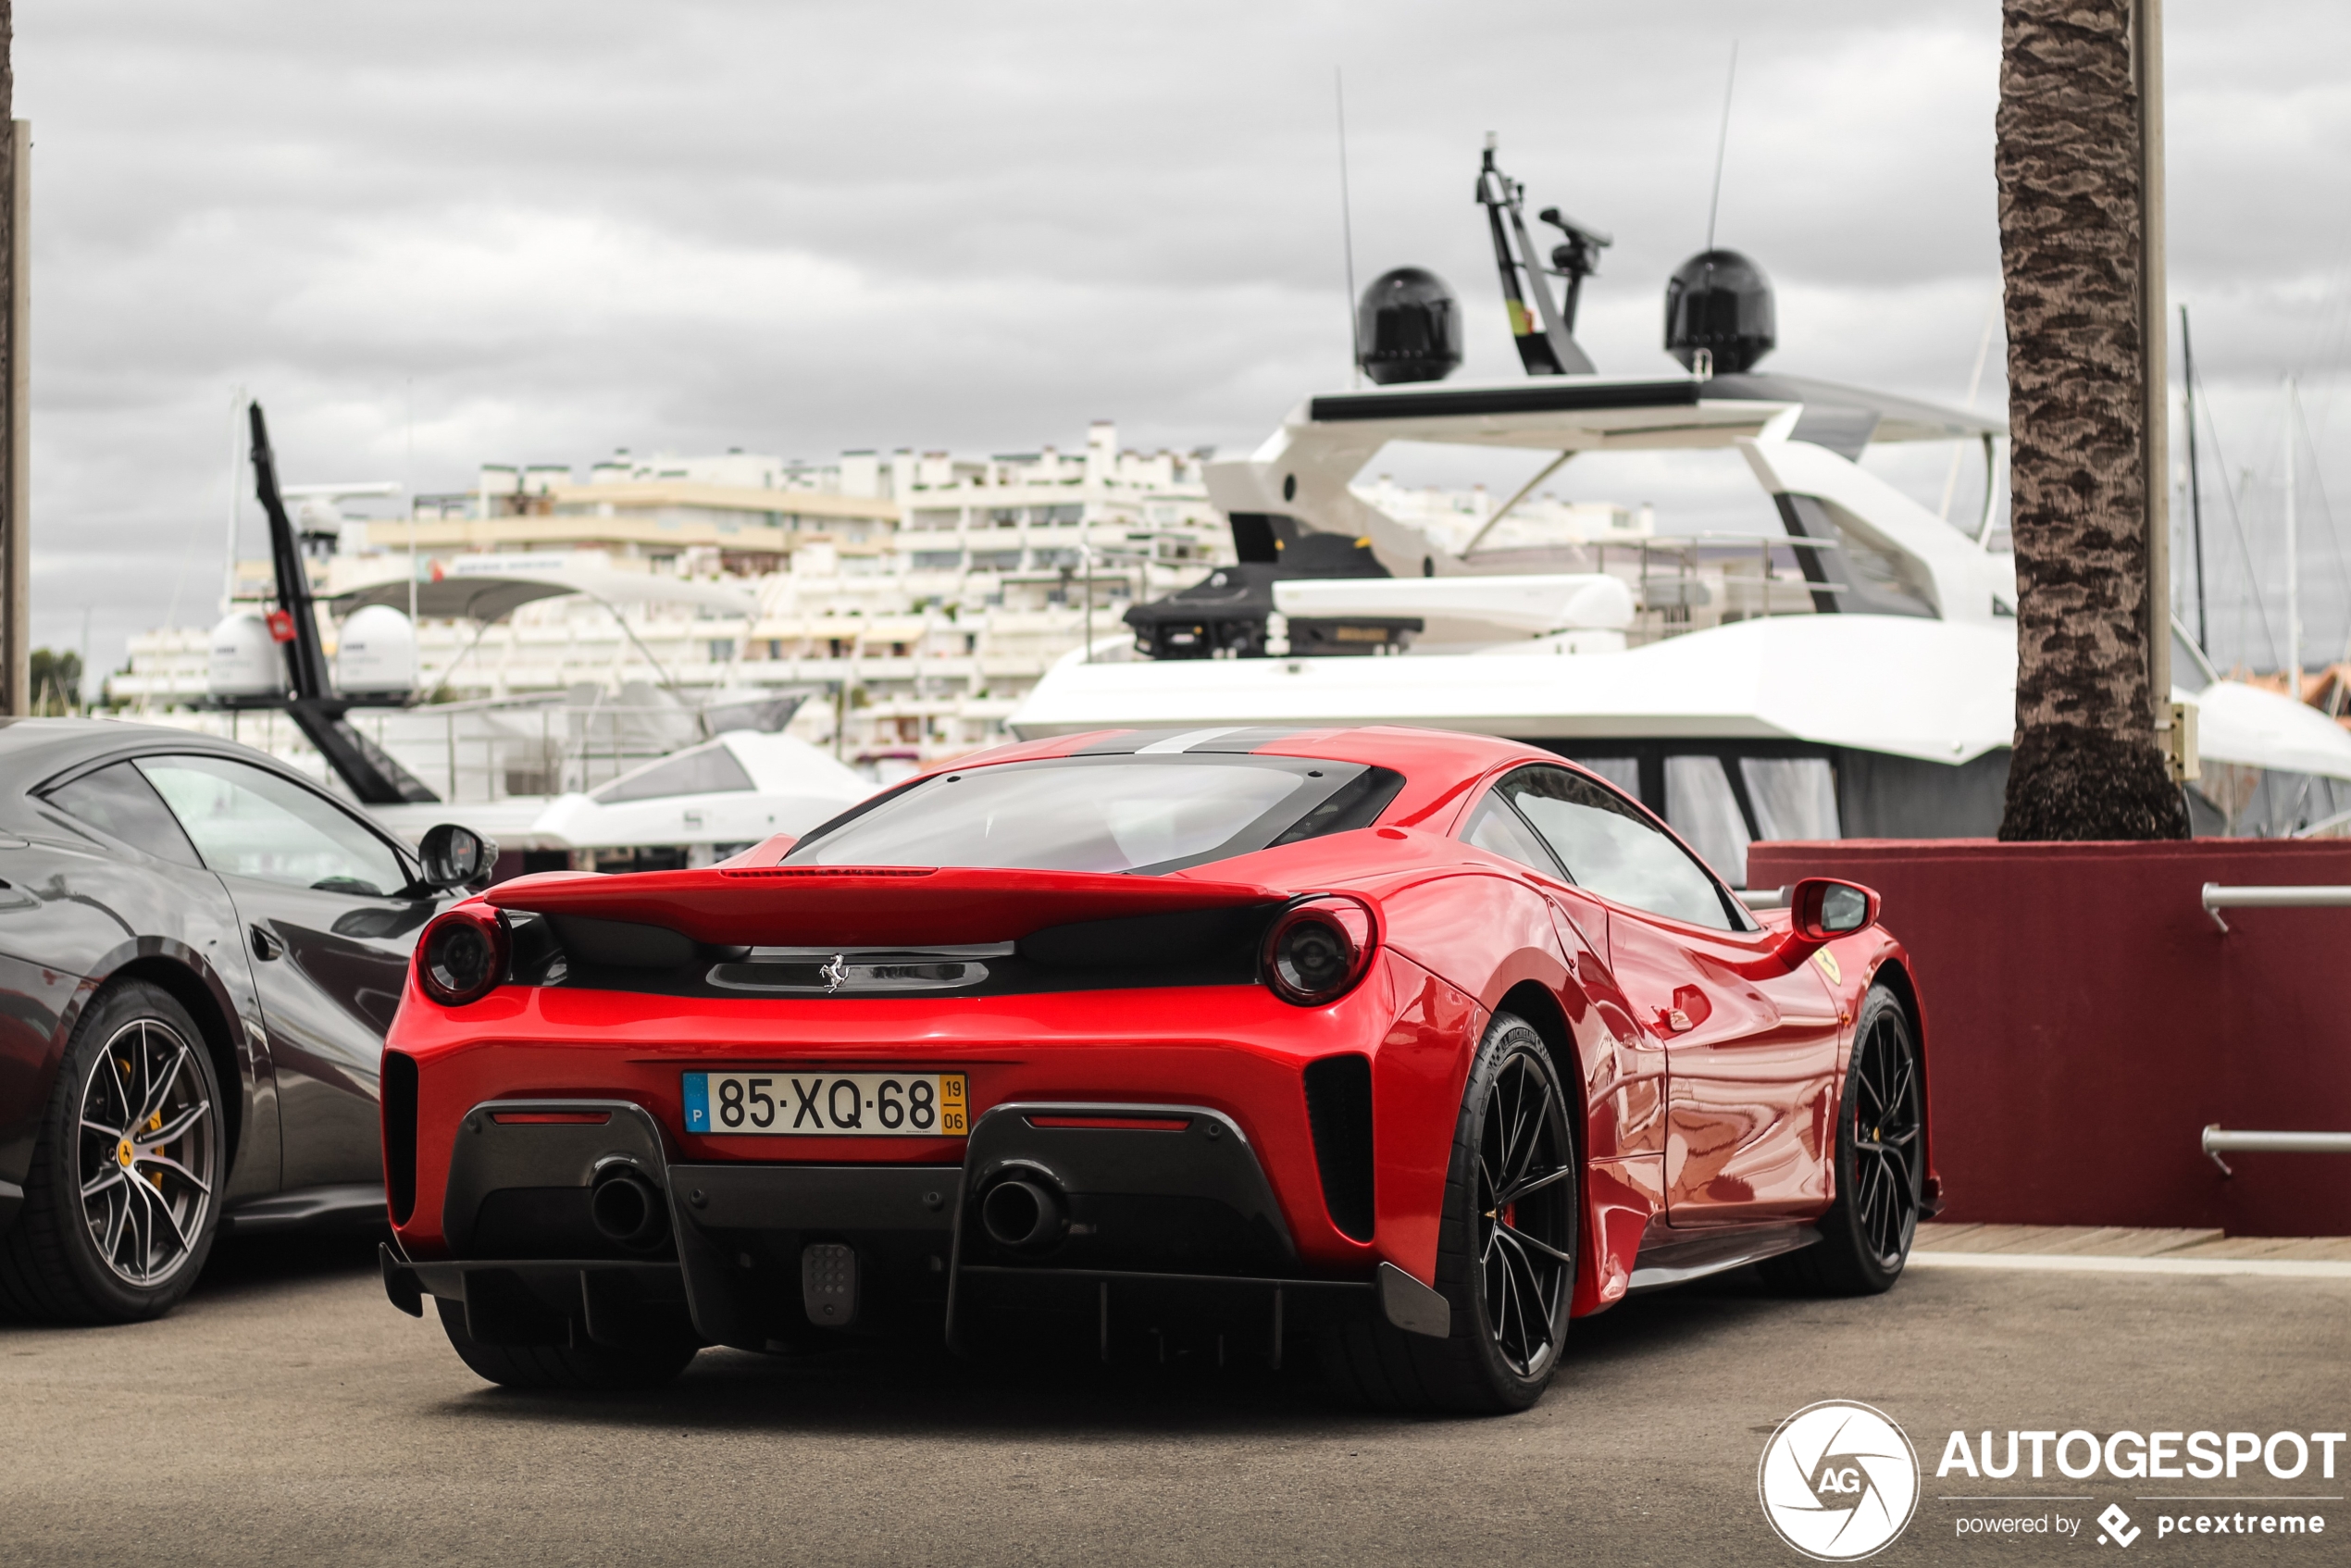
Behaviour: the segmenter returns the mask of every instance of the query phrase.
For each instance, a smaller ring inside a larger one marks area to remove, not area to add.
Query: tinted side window
[[[164,860],[192,867],[202,865],[195,851],[165,804],[131,762],[121,762],[99,768],[49,792],[46,798],[58,808],[120,840]]]
[[[1511,859],[1547,877],[1560,878],[1561,870],[1543,843],[1502,800],[1499,790],[1490,793],[1479,805],[1461,836],[1464,840],[1488,852]]]
[[[1561,769],[1534,766],[1508,776],[1497,789],[1523,812],[1560,857],[1577,884],[1615,902],[1697,925],[1720,929],[1746,928],[1746,922],[1735,920],[1714,879],[1691,856],[1627,802],[1594,782]]]
[[[225,758],[194,755],[142,758],[141,765],[214,871],[341,893],[384,896],[398,893],[410,880],[399,857],[384,840],[330,802],[274,773]]]

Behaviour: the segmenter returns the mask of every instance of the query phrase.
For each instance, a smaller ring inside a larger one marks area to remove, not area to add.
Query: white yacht
[[[1024,738],[1116,726],[1174,728],[1397,723],[1506,735],[1553,749],[1611,777],[1661,814],[1736,885],[1745,883],[1747,844],[1758,839],[1992,836],[2000,823],[2014,723],[2016,592],[2012,556],[1993,547],[2000,418],[1752,367],[1773,343],[1773,301],[1760,269],[1734,251],[1708,251],[1682,267],[1667,292],[1667,346],[1686,369],[1669,377],[1602,378],[1572,341],[1574,297],[1556,305],[1489,147],[1483,180],[1528,380],[1435,386],[1459,361],[1459,310],[1437,279],[1408,268],[1373,283],[1360,311],[1363,367],[1379,386],[1308,397],[1250,457],[1208,467],[1208,493],[1230,519],[1241,564],[1129,615],[1136,637],[1101,641],[1060,659],[1007,721]],[[2198,832],[2283,833],[2351,806],[2351,737],[2315,709],[2218,676],[2175,628],[2174,697],[2197,706],[2203,774],[2188,794]],[[1486,547],[1514,506],[1561,463],[1586,454],[1736,452],[1776,515],[1782,532]],[[1545,452],[1557,457],[1461,547],[1376,506],[1360,476],[1394,442]],[[1860,464],[1872,443],[1973,442],[1985,462],[1984,504],[1970,528],[1956,527]],[[1571,239],[1551,254],[1574,284],[1598,237],[1548,212]]]

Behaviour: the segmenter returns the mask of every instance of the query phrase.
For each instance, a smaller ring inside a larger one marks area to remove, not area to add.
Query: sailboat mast
[[[2209,654],[2209,648],[2200,499],[2200,483],[2196,428],[2196,387],[2187,305],[2180,306],[2186,408],[2189,496],[2195,570],[2197,641],[2199,649]]]
[[[2290,372],[2285,378],[2283,447],[2284,469],[2284,515],[2286,551],[2287,633],[2289,675],[2288,695],[2297,702],[2303,701],[2303,675],[2298,590],[2298,554],[2293,423],[2295,402],[2295,380]]]

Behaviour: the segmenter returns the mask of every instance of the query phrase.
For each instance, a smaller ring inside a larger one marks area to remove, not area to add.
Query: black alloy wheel
[[[1574,1109],[1539,1034],[1522,1018],[1498,1013],[1483,1039],[1470,1074],[1457,1129],[1440,1231],[1436,1287],[1451,1307],[1451,1333],[1444,1339],[1404,1333],[1377,1317],[1342,1329],[1325,1345],[1325,1369],[1339,1386],[1375,1406],[1500,1412],[1527,1409],[1538,1400],[1557,1369],[1574,1287],[1581,1196]]]
[[[76,1028],[41,1129],[19,1221],[0,1242],[0,1305],[16,1316],[69,1322],[128,1322],[158,1315],[177,1303],[193,1285],[216,1238],[228,1157],[221,1091],[200,1030],[175,998],[149,983],[131,980],[109,988],[94,1000]]]
[[[1835,1163],[1836,1200],[1819,1222],[1821,1243],[1766,1262],[1762,1270],[1773,1282],[1815,1295],[1866,1295],[1888,1290],[1904,1270],[1922,1215],[1924,1174],[1923,1093],[1921,1066],[1908,1014],[1897,997],[1885,986],[1873,986],[1862,1002],[1840,1103]]]
[[[1557,1082],[1539,1042],[1514,1044],[1496,1072],[1482,1123],[1475,1179],[1480,1296],[1486,1334],[1503,1363],[1522,1380],[1546,1376],[1559,1351],[1566,1300],[1574,1278],[1574,1169]]]

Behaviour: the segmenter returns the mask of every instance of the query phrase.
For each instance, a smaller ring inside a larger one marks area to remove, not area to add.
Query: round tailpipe
[[[602,1235],[623,1245],[637,1248],[651,1247],[665,1238],[668,1226],[667,1205],[660,1190],[641,1174],[627,1165],[614,1165],[601,1173],[591,1190],[590,1202],[591,1220]]]
[[[1057,1188],[1040,1176],[1007,1178],[990,1187],[979,1204],[982,1227],[992,1242],[1015,1251],[1033,1251],[1048,1247],[1061,1239],[1068,1228],[1066,1203]]]

